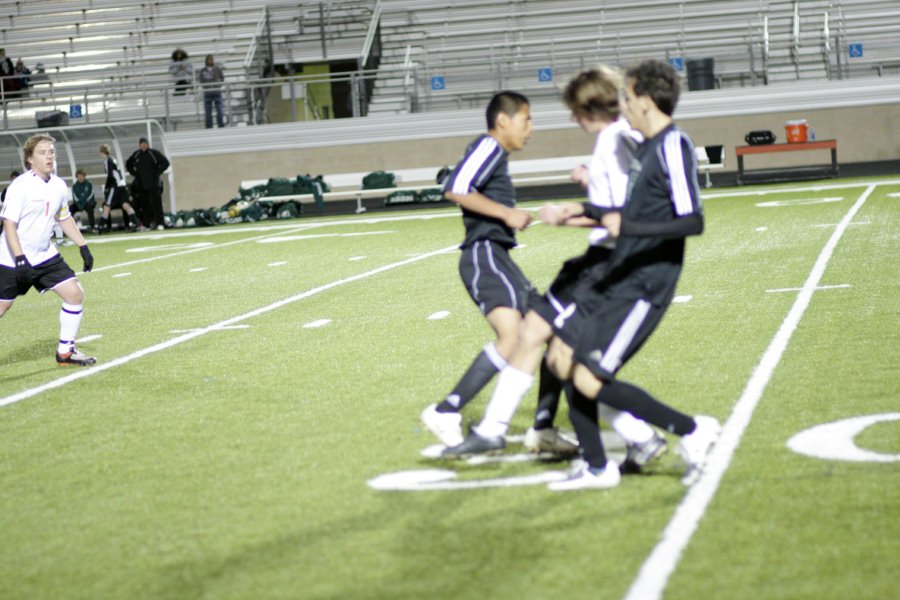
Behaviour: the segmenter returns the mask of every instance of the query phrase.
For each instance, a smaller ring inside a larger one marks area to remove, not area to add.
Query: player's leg
[[[62,300],[59,316],[60,332],[56,356],[57,364],[62,365],[88,366],[95,363],[96,359],[83,354],[76,349],[75,342],[82,319],[83,313],[84,291],[74,273],[59,256],[37,268],[38,274],[36,281],[36,287],[41,291],[49,289],[58,295]]]
[[[0,318],[12,307],[13,301],[11,300],[0,300]]]

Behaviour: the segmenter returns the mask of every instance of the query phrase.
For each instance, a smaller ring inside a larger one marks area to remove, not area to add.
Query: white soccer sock
[[[510,421],[522,399],[533,384],[535,377],[508,365],[500,372],[495,390],[486,408],[484,417],[475,430],[481,436],[492,437],[503,435],[507,432]]]
[[[622,436],[627,443],[636,444],[644,443],[648,441],[653,437],[654,433],[653,429],[645,422],[635,417],[629,412],[617,410],[604,404],[600,403],[598,407],[598,413],[600,418],[608,422],[617,433]]]
[[[59,315],[60,325],[60,334],[58,348],[58,353],[64,353],[69,352],[75,341],[82,317],[82,311],[83,305],[74,305],[63,302]]]

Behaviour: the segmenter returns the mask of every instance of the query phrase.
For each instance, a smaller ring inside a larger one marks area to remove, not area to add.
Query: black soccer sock
[[[534,429],[545,429],[553,427],[559,404],[560,395],[563,388],[562,382],[551,372],[544,359],[541,363],[540,369],[538,399],[534,422]]]
[[[87,212],[89,223],[91,230],[94,230],[96,226],[94,213],[93,209],[87,209],[86,213]]]
[[[111,229],[111,219],[107,217],[101,217],[100,220],[100,230],[110,231]]]
[[[660,402],[651,396],[648,392],[629,383],[618,381],[605,382],[596,400],[617,409],[629,412],[642,420],[680,436],[693,432],[695,425],[692,418]]]
[[[569,417],[575,431],[584,460],[594,469],[601,470],[606,466],[607,459],[602,442],[598,420],[598,411],[596,401],[591,400],[578,391],[571,382],[566,382],[566,395],[569,405]]]
[[[492,344],[488,344],[478,355],[455,387],[436,408],[437,412],[458,412],[476,396],[507,363]]]

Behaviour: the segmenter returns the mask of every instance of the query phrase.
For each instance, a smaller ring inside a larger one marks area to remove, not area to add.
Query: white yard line
[[[868,186],[841,221],[820,253],[804,285],[794,303],[755,369],[733,411],[723,428],[722,433],[711,454],[703,474],[698,482],[689,489],[663,533],[663,537],[645,561],[624,600],[652,600],[661,598],[669,577],[674,571],[685,549],[712,499],[769,381],[781,358],[795,329],[810,303],[838,242],[854,217],[876,187],[872,184]]]
[[[328,283],[254,310],[219,322],[203,328],[187,332],[174,338],[134,352],[122,357],[90,367],[81,368],[71,374],[35,387],[0,399],[0,408],[35,396],[47,391],[61,387],[84,378],[96,375],[154,353],[171,348],[211,332],[228,328],[253,318],[346,284],[356,282],[390,270],[404,266],[435,256],[458,250],[458,244],[423,254],[419,256],[392,263],[355,275]]]

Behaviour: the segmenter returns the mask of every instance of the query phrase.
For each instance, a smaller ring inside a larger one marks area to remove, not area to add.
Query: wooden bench
[[[786,181],[798,179],[818,178],[824,176],[837,177],[839,169],[837,158],[837,143],[835,139],[804,142],[740,146],[735,148],[738,163],[737,184],[741,185],[747,181],[748,177],[763,182]],[[774,169],[761,169],[746,171],[744,165],[744,156],[771,153],[816,151],[819,150],[830,150],[831,156],[831,166],[795,167],[782,167]]]

